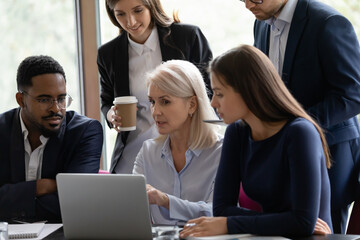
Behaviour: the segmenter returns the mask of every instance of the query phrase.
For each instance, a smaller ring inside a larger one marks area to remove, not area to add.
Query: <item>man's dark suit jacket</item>
[[[129,82],[129,69],[128,40],[127,33],[124,31],[121,35],[100,47],[98,51],[98,55],[97,62],[99,71],[101,78],[101,109],[106,119],[107,113],[113,104],[114,97],[130,95]],[[177,23],[173,23],[169,28],[157,27],[161,51],[162,59],[164,61],[176,59],[188,60],[197,66],[202,73],[205,83],[210,91],[210,81],[207,72],[207,67],[209,62],[212,58],[212,54],[207,40],[198,27],[191,25]],[[114,170],[116,165],[120,158],[126,143],[126,140],[129,132],[121,132],[117,137],[111,162],[110,173]],[[109,127],[112,127],[112,124],[108,122]]]
[[[0,115],[0,221],[11,221],[12,219],[25,220],[40,220],[61,221],[59,202],[57,193],[36,197],[36,181],[25,181],[24,138],[21,129],[19,114],[21,108],[17,108],[4,113]],[[98,173],[103,140],[103,132],[101,124],[97,121],[78,114],[73,111],[68,111],[65,118],[62,123],[60,131],[58,135],[49,139],[44,149],[42,167],[41,178],[46,178],[55,179],[57,173]]]
[[[350,22],[338,12],[323,3],[311,0],[298,0],[290,28],[285,52],[282,77],[283,80],[294,96],[304,107],[324,128],[334,163],[329,172],[332,195],[332,209],[342,208],[352,202],[359,193],[359,165],[360,151],[359,138],[360,134],[358,121],[356,116],[360,111],[360,47],[354,30]],[[254,27],[255,46],[268,55],[269,49],[269,40],[270,26],[263,21],[256,20]]]

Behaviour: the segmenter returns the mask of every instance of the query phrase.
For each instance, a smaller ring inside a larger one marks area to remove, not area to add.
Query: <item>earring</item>
[[[190,118],[192,118],[192,115],[194,114],[190,113],[189,116],[190,114]]]

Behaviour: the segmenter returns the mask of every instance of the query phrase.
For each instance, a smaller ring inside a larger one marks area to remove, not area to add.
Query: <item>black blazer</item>
[[[128,41],[127,32],[124,31],[117,37],[99,48],[97,62],[100,75],[101,91],[101,109],[106,119],[107,113],[113,104],[114,97],[130,95],[129,82],[129,68]],[[212,54],[207,40],[199,28],[195,26],[186,24],[174,23],[169,28],[157,27],[159,37],[162,59],[164,61],[176,59],[188,60],[197,66],[203,75],[207,87],[210,92],[210,81],[207,72],[207,67],[209,62],[212,58]],[[112,172],[120,158],[126,143],[128,132],[121,132],[117,137],[114,152],[112,158],[110,171]],[[109,127],[112,127],[112,123],[108,122]],[[165,36],[170,33],[169,37]]]
[[[60,221],[61,219],[59,202],[57,193],[36,197],[36,181],[25,181],[24,139],[21,129],[19,114],[20,108],[16,108],[0,115],[0,221],[8,221],[15,218],[23,221],[40,220]],[[60,131],[57,136],[50,137],[44,149],[42,167],[42,178],[56,179],[57,173],[97,173],[99,170],[103,139],[103,132],[101,124],[96,120],[85,117],[78,114],[73,111],[67,111],[66,116],[62,123]]]

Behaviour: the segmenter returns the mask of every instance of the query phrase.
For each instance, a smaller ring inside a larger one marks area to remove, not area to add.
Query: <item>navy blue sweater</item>
[[[252,140],[250,127],[239,121],[228,126],[225,135],[220,163],[215,183],[213,207],[214,216],[227,216],[228,233],[247,233],[265,235],[300,236],[312,235],[317,218],[321,218],[332,228],[330,213],[330,184],[320,137],[315,127],[308,121],[302,118],[298,118],[289,122],[276,134],[264,140],[258,141]],[[250,198],[258,202],[262,207],[263,213],[258,213],[237,206],[240,186],[241,181],[244,189]]]

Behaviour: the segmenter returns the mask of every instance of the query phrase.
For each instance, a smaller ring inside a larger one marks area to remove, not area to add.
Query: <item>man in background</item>
[[[65,73],[60,64],[49,56],[31,56],[22,61],[17,71],[17,87],[16,100],[20,107],[0,114],[0,221],[24,221],[28,222],[44,220],[55,222],[61,221],[59,202],[57,192],[56,177],[57,173],[97,173],[99,169],[103,138],[103,132],[101,124],[97,121],[80,115],[73,111],[66,111],[67,107],[71,104],[72,98],[67,94]]]
[[[283,80],[294,96],[303,106],[320,124],[325,130],[332,157],[333,163],[329,173],[332,195],[332,220],[335,233],[345,233],[349,204],[359,196],[359,169],[360,147],[359,138],[360,134],[359,125],[356,115],[360,112],[360,50],[359,43],[351,23],[343,16],[331,7],[315,0],[242,0],[246,6],[255,16],[254,32],[255,46],[269,56]]]

